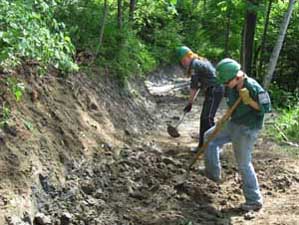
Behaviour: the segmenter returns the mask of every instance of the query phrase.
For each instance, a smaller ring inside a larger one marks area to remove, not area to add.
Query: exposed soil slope
[[[254,162],[265,200],[265,207],[260,213],[244,213],[237,208],[243,201],[241,190],[241,181],[234,162],[231,146],[227,146],[222,156],[225,177],[223,183],[219,185],[210,181],[199,173],[198,166],[202,166],[202,161],[193,169],[189,178],[181,188],[176,188],[177,176],[186,173],[185,169],[193,155],[190,151],[190,147],[195,146],[199,120],[199,114],[203,98],[199,95],[197,103],[179,127],[180,137],[175,139],[166,134],[167,123],[175,124],[181,116],[187,93],[186,82],[177,68],[167,68],[151,75],[146,83],[150,93],[145,88],[143,82],[137,81],[131,82],[126,91],[120,91],[117,85],[103,78],[91,77],[81,74],[64,79],[53,75],[38,79],[32,73],[22,76],[28,91],[21,102],[12,105],[11,116],[6,127],[0,133],[1,146],[0,157],[0,224],[110,224],[158,225],[233,224],[299,224],[299,176],[298,155],[291,157],[278,151],[281,147],[270,141],[263,135],[259,138],[254,155]],[[14,103],[10,96],[2,95],[2,101]],[[225,105],[223,102],[218,117],[225,111]],[[92,71],[98,75],[102,72]]]

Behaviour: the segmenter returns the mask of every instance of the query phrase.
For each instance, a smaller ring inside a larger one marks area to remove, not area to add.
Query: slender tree
[[[130,21],[133,21],[134,19],[134,15],[136,4],[136,0],[130,0],[129,16]]]
[[[99,51],[99,50],[102,45],[104,33],[105,26],[106,22],[106,18],[108,13],[108,7],[109,9],[108,5],[107,0],[104,1],[103,17],[102,19],[101,17],[101,25],[99,39],[99,43],[97,51],[97,55]]]
[[[284,39],[287,29],[289,22],[291,18],[292,12],[293,11],[296,0],[290,0],[289,3],[287,11],[284,16],[284,18],[282,22],[280,27],[280,31],[277,39],[276,44],[272,52],[269,63],[267,69],[266,74],[263,81],[263,84],[265,88],[268,88],[270,84],[273,77],[273,75],[277,62]]]
[[[246,10],[246,17],[244,26],[244,30],[242,44],[242,49],[243,47],[241,60],[243,67],[243,69],[246,73],[251,74],[251,69],[253,52],[254,38],[257,16],[256,7],[258,6],[259,0],[250,0],[246,2],[248,2],[248,6]]]
[[[117,1],[118,5],[117,9],[118,9],[117,20],[118,24],[117,22],[119,30],[122,30],[123,24],[123,20],[122,5],[122,0],[119,0]]]
[[[227,1],[227,12],[226,16],[227,18],[226,25],[225,42],[225,48],[224,53],[225,57],[228,57],[229,53],[228,55],[229,49],[229,39],[230,33],[231,17],[231,10],[232,4],[231,0]]]
[[[268,7],[267,6],[267,11],[265,20],[263,33],[262,38],[260,49],[259,62],[255,62],[258,63],[258,67],[257,74],[260,75],[261,75],[263,64],[263,54],[265,47],[266,40],[267,36],[269,22],[271,9],[272,7],[273,0],[269,0]]]

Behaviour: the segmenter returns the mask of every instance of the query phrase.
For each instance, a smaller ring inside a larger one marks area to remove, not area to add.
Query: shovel
[[[217,120],[216,126],[212,133],[208,136],[204,143],[199,149],[194,157],[190,162],[187,168],[187,170],[184,176],[182,177],[178,177],[177,179],[178,181],[176,185],[175,184],[175,188],[178,188],[183,185],[188,178],[190,174],[190,171],[195,162],[199,159],[201,159],[203,158],[205,149],[207,148],[209,144],[217,135],[222,128],[224,124],[230,117],[235,110],[241,102],[241,97],[239,97],[233,105],[233,106],[228,109],[222,118],[218,121]]]
[[[183,115],[175,126],[173,126],[169,124],[168,123],[167,130],[168,134],[172,137],[176,138],[180,136],[179,132],[178,132],[177,128],[182,122],[187,112],[183,112],[185,113]],[[199,93],[200,89],[199,88],[193,98],[193,102],[196,99]]]
[[[184,112],[183,116],[181,118],[175,126],[173,126],[169,124],[168,123],[167,130],[168,134],[172,137],[176,138],[180,136],[179,131],[178,133],[177,127],[180,125],[184,118],[186,114],[186,112]]]

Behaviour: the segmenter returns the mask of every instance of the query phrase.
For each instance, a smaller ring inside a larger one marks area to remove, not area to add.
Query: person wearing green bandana
[[[243,192],[246,202],[240,205],[242,210],[249,211],[253,210],[257,211],[262,209],[263,201],[258,181],[252,162],[252,152],[259,132],[263,126],[264,118],[264,114],[271,111],[271,102],[268,94],[257,81],[249,77],[242,71],[239,63],[232,59],[227,58],[220,61],[216,67],[216,73],[218,84],[224,84],[227,88],[227,102],[228,106],[232,106],[237,99],[241,96],[242,101],[233,113],[229,121],[225,124],[223,128],[213,140],[209,144],[205,152],[205,175],[210,179],[216,182],[221,182],[221,172],[220,153],[224,144],[228,143],[232,143],[233,148],[239,172],[241,174],[243,185]],[[205,133],[205,138],[213,132],[213,127]]]

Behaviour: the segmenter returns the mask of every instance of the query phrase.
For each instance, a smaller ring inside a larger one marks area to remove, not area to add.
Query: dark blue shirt
[[[191,63],[189,68],[189,72],[191,75],[191,83],[190,87],[193,89],[198,89],[199,87],[199,82],[201,87],[202,88],[207,88],[212,87],[219,86],[216,81],[216,75],[214,66],[207,60],[205,59],[194,59]]]

